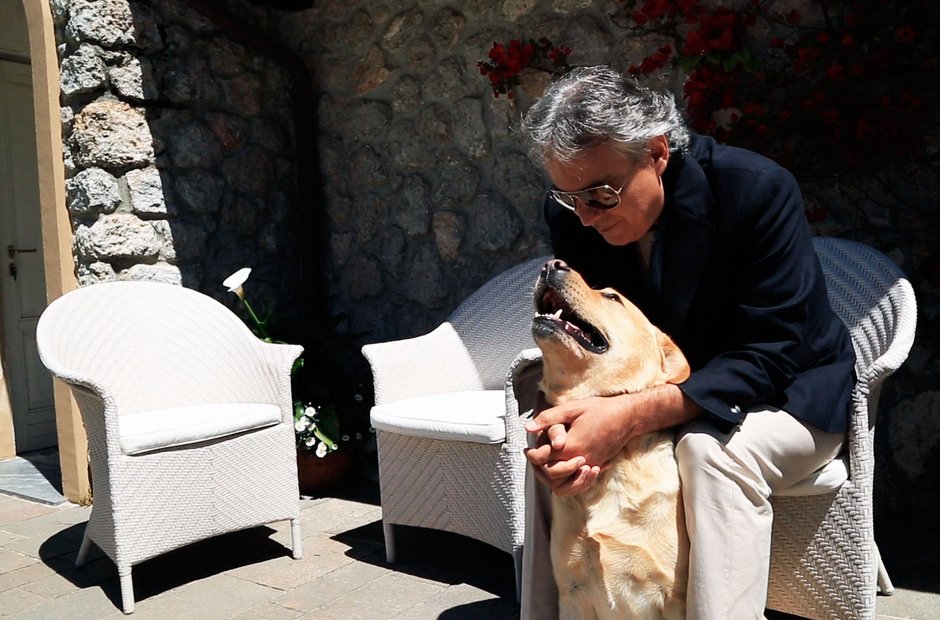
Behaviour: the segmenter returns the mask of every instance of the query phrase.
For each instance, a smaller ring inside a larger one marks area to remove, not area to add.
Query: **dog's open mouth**
[[[553,289],[545,287],[536,298],[536,308],[537,314],[532,325],[534,330],[546,327],[561,330],[586,350],[598,354],[604,353],[608,347],[608,341],[599,330],[582,317],[578,315],[563,296]]]

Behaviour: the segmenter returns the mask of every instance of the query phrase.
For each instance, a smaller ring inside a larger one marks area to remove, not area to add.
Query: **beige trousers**
[[[762,617],[766,600],[773,514],[769,498],[772,493],[794,485],[837,456],[846,435],[823,432],[776,408],[750,411],[742,423],[729,433],[723,433],[707,422],[695,421],[680,429],[676,446],[687,526],[691,542],[687,613],[688,620],[743,620]],[[526,527],[523,566],[521,619],[526,620],[551,620],[558,617],[557,593],[552,572],[549,548],[551,493],[527,470],[526,487]]]

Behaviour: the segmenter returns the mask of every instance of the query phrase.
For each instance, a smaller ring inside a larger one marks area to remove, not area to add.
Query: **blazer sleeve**
[[[733,424],[740,423],[750,406],[778,404],[784,391],[800,371],[813,365],[812,343],[817,332],[825,329],[826,312],[819,317],[813,317],[813,308],[828,307],[824,281],[803,211],[802,197],[795,179],[783,168],[769,166],[755,173],[733,212],[731,241],[734,245],[727,268],[723,294],[730,295],[725,306],[731,308],[723,336],[726,344],[680,386],[684,393],[714,418]]]

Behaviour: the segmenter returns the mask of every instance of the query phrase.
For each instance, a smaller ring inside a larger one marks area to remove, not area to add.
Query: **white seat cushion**
[[[371,424],[378,430],[411,436],[445,440],[492,444],[505,442],[505,393],[501,390],[453,392],[407,399],[376,405],[371,409]]]
[[[774,496],[805,496],[820,495],[833,492],[839,489],[848,478],[848,469],[845,457],[834,460],[817,470],[809,477],[786,489],[774,492]]]
[[[277,405],[252,403],[220,403],[170,408],[125,415],[119,418],[120,443],[124,454],[133,455],[159,449],[195,443],[246,431],[274,425],[281,421],[281,411]]]

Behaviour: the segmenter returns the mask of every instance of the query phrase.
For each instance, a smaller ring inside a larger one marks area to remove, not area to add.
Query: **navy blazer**
[[[686,153],[672,153],[663,178],[666,201],[653,244],[649,273],[642,266],[636,244],[618,247],[607,244],[595,229],[582,226],[576,215],[547,198],[544,209],[555,255],[581,273],[593,288],[614,287],[636,303],[658,327],[671,336],[685,353],[693,372],[680,389],[706,411],[713,421],[726,428],[740,422],[750,407],[775,406],[827,432],[845,432],[854,380],[855,356],[848,330],[830,307],[823,275],[804,214],[800,189],[791,174],[774,162],[750,151],[719,145],[712,138],[694,135]]]

